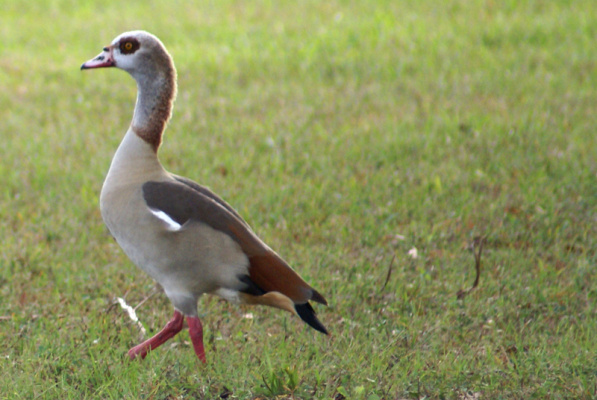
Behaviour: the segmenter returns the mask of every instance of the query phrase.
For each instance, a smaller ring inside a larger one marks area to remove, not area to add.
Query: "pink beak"
[[[108,46],[103,48],[103,51],[99,55],[92,59],[86,62],[81,65],[81,70],[88,69],[96,68],[113,67],[115,66],[115,62],[112,55],[112,47]]]

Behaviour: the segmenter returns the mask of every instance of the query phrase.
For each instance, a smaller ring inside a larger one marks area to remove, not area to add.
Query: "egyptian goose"
[[[327,334],[327,330],[317,318],[309,300],[327,305],[325,298],[308,284],[275,252],[259,239],[242,217],[227,203],[208,189],[186,178],[169,173],[162,166],[157,155],[165,127],[169,119],[176,92],[176,71],[171,57],[159,39],[146,31],[131,31],[120,35],[96,57],[84,63],[80,69],[115,67],[125,70],[136,80],[138,93],[132,121],[113,158],[100,194],[100,208],[103,219],[109,230],[132,262],[158,282],[174,306],[174,316],[157,335],[130,349],[128,354],[131,359],[143,357],[182,330],[185,316],[195,354],[204,362],[203,328],[197,312],[198,298],[205,293],[215,294],[231,302],[249,304],[260,304],[278,308],[297,315],[314,329]]]

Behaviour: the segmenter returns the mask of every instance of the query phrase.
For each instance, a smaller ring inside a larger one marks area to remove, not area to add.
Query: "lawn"
[[[40,0],[35,2],[7,1],[0,16],[0,399],[414,399],[588,399],[597,397],[597,46],[597,3],[593,1],[405,1],[149,1],[145,2]],[[112,69],[80,72],[79,67],[123,31],[143,28],[159,36],[174,57],[179,79],[178,99],[159,155],[166,168],[210,187],[235,207],[261,237],[329,300],[329,307],[314,306],[331,334],[329,338],[310,329],[297,318],[278,310],[235,306],[206,295],[198,304],[204,327],[208,364],[197,361],[186,330],[141,362],[127,361],[126,350],[156,332],[171,318],[172,306],[152,280],[133,267],[100,220],[98,196],[112,156],[130,122],[136,94],[135,82],[125,72]],[[136,308],[140,325],[131,320],[116,298]],[[479,285],[472,290],[476,267],[480,267]]]

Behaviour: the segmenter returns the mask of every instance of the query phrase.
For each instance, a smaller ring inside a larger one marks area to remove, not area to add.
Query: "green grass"
[[[597,4],[592,0],[566,1],[267,1],[155,2],[85,2],[47,1],[3,3],[0,21],[0,399],[154,399],[211,398],[430,399],[595,398],[597,394],[597,150],[597,55]],[[185,331],[141,362],[126,362],[126,350],[141,340],[140,330],[114,301],[121,296],[134,306],[154,294],[136,310],[149,335],[158,331],[171,316],[172,307],[151,280],[136,270],[109,236],[99,214],[98,195],[111,158],[130,121],[136,90],[133,80],[121,70],[79,71],[79,67],[122,31],[141,28],[159,35],[174,57],[179,76],[179,94],[160,158],[169,170],[208,185],[238,209],[260,235],[330,300],[330,307],[316,309],[332,334],[329,339],[307,328],[299,319],[276,310],[238,307],[208,296],[199,301],[205,327],[208,365],[198,363]],[[485,236],[480,286],[461,300],[455,295],[475,280],[471,242]],[[407,254],[414,247],[419,252],[416,260]]]

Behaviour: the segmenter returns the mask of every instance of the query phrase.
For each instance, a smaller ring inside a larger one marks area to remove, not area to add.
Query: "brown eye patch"
[[[134,38],[124,38],[120,40],[119,48],[122,54],[131,54],[138,50],[140,46],[140,44],[138,40]]]

